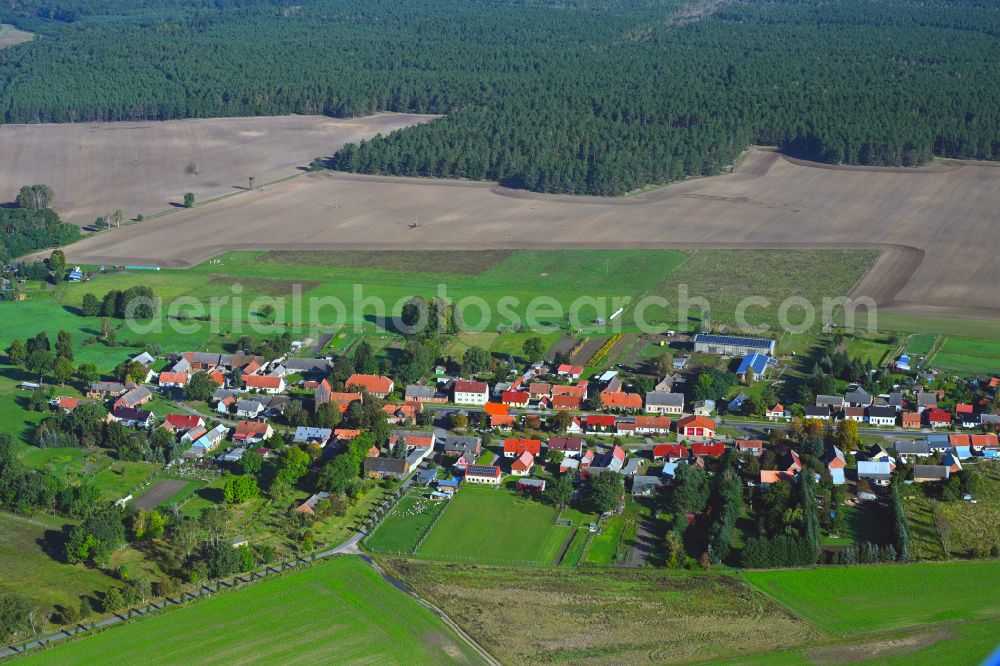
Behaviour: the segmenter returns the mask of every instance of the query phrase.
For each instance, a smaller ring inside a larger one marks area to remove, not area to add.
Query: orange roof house
[[[528,451],[534,456],[540,455],[541,449],[541,441],[537,439],[524,439],[510,438],[504,440],[504,444],[503,449],[505,457],[515,457],[521,455],[524,451]]]
[[[513,475],[527,475],[531,470],[534,464],[534,457],[529,450],[524,450],[512,464],[511,469]]]
[[[394,385],[393,380],[387,377],[378,375],[354,374],[344,383],[348,390],[355,387],[361,389],[361,391],[381,397],[385,397],[392,392]]]
[[[555,410],[579,410],[582,408],[583,400],[581,397],[572,395],[554,395],[551,399],[551,408]]]
[[[715,436],[715,423],[706,417],[693,415],[682,418],[677,421],[677,431],[679,436],[686,437],[705,437],[710,438]]]
[[[182,387],[186,385],[189,378],[188,373],[178,372],[161,372],[158,377],[158,384],[161,386],[178,386]]]
[[[509,414],[509,405],[498,403],[488,402],[483,405],[483,411],[487,414],[491,416],[495,415],[500,416]]]
[[[615,392],[604,394],[602,392],[602,399],[606,409],[637,410],[643,408],[643,400],[641,395],[635,393]]]
[[[285,386],[284,381],[282,377],[274,376],[244,375],[242,378],[247,389],[254,390],[261,390],[267,392],[280,392],[284,390]]]

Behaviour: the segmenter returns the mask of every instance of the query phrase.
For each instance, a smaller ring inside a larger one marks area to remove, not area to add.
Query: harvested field
[[[229,249],[465,249],[591,247],[762,248],[834,248],[887,250],[855,293],[874,297],[886,311],[1000,319],[1000,291],[981,288],[983,284],[1000,284],[1000,265],[992,257],[1000,242],[1000,226],[993,223],[1000,202],[1000,168],[990,163],[940,162],[924,170],[829,169],[790,160],[764,149],[751,152],[731,175],[691,180],[632,197],[609,199],[537,194],[481,183],[326,173],[316,174],[194,210],[179,212],[152,225],[139,225],[83,240],[66,251],[72,261],[91,263],[150,263],[178,267],[190,266]],[[417,228],[408,228],[413,219],[421,221]]]
[[[408,114],[379,114],[361,118],[337,119],[321,116],[294,116],[181,120],[159,122],[83,123],[78,124],[0,125],[0,152],[5,158],[0,166],[0,201],[13,201],[21,184],[46,183],[55,189],[55,209],[68,221],[84,226],[120,207],[127,218],[164,211],[182,200],[185,192],[192,192],[198,202],[246,189],[251,175],[259,185],[296,174],[315,157],[329,155],[344,144],[425,121],[432,117]]]
[[[160,479],[146,492],[134,500],[134,504],[137,508],[146,510],[155,508],[159,506],[186,486],[187,482],[175,479]]]
[[[0,48],[4,48],[32,40],[34,36],[33,33],[20,30],[13,26],[6,24],[0,24]]]

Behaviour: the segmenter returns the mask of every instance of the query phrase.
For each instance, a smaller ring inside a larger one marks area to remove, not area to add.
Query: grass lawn
[[[971,339],[951,337],[944,342],[939,351],[934,356],[930,364],[934,367],[959,373],[1000,373],[1000,341],[994,340]]]
[[[64,546],[65,534],[72,522],[64,519],[39,513],[31,517],[22,517],[0,511],[0,593],[12,593],[23,597],[46,612],[53,612],[58,605],[78,604],[82,595],[92,596],[109,588],[115,580],[95,570],[63,563],[53,555],[60,557]]]
[[[815,639],[819,632],[734,578],[642,569],[546,569],[543,576],[535,569],[436,563],[413,559],[387,559],[385,565],[451,617],[499,659],[508,664],[562,663],[613,664],[688,662],[711,663],[724,657],[757,652]]]
[[[93,478],[94,485],[102,492],[102,496],[110,500],[116,500],[127,495],[140,483],[150,476],[153,472],[162,466],[155,463],[115,461],[112,465],[96,474]]]
[[[906,348],[908,353],[911,357],[918,356],[925,356],[930,352],[937,337],[935,334],[915,334],[910,337]]]
[[[182,513],[189,516],[198,517],[204,509],[219,504],[223,501],[223,490],[226,480],[225,476],[219,476],[195,491],[187,502],[182,506]]]
[[[983,583],[1000,575],[1000,561],[955,561],[946,563],[921,563],[905,565],[858,566],[751,572],[744,573],[743,578],[795,612],[835,635],[846,636],[905,628],[915,624],[992,618],[1000,615],[1000,587]]]
[[[360,558],[347,555],[299,572],[291,573],[167,611],[26,657],[24,664],[181,664],[282,663],[401,664],[480,663],[475,653],[427,609],[386,582]],[[163,640],[163,636],[185,637],[181,640]]]
[[[610,565],[614,559],[624,529],[625,519],[623,515],[614,515],[601,525],[599,533],[593,535],[589,548],[583,559],[581,564],[600,565]]]
[[[846,527],[845,533],[839,537],[825,536],[821,539],[821,545],[842,546],[870,542],[879,545],[885,545],[891,541],[892,529],[892,522],[888,509],[880,504],[869,502],[858,506],[843,506],[841,510],[844,514]]]
[[[376,531],[365,541],[365,545],[373,551],[399,554],[412,552],[435,519],[447,505],[449,501],[435,501],[430,499],[426,491],[411,490],[406,496],[399,501],[393,511],[382,522]]]
[[[874,367],[879,367],[883,362],[887,360],[887,355],[897,347],[890,345],[885,338],[851,338],[846,342],[847,352],[851,358],[857,358],[863,362],[868,361]]]
[[[459,561],[553,564],[570,533],[569,528],[555,526],[556,509],[537,500],[524,498],[509,490],[477,487],[468,484],[463,486],[416,553],[420,557]]]

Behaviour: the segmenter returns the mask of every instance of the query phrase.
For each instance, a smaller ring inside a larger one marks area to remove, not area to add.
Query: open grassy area
[[[551,569],[540,575],[533,569],[432,563],[423,561],[390,559],[385,563],[412,587],[442,609],[505,664],[542,663],[609,664],[680,661],[710,661],[727,656],[751,653],[810,640],[817,631],[738,581],[728,577],[645,570]]]
[[[968,339],[949,337],[932,359],[931,366],[961,374],[992,373],[1000,374],[1000,340]]]
[[[933,334],[915,334],[910,337],[906,346],[906,351],[911,357],[916,356],[924,356],[930,352],[933,346],[937,336]]]
[[[554,564],[563,545],[571,533],[569,528],[554,525],[557,509],[533,499],[526,499],[509,490],[464,485],[418,550],[417,556],[435,559],[495,563]]]
[[[79,664],[282,663],[401,664],[480,663],[475,653],[427,609],[386,582],[360,558],[347,556],[299,572],[291,573],[190,604],[187,608],[170,610],[24,658],[24,664]],[[172,635],[184,640],[165,640]]]
[[[93,569],[66,564],[61,561],[66,533],[72,523],[64,519],[39,513],[27,518],[0,511],[0,594],[11,593],[21,596],[49,614],[65,604],[78,604],[83,595],[94,597],[96,592],[104,592],[114,583],[113,579]]]
[[[902,497],[911,535],[913,557],[921,559],[945,559],[945,547],[952,556],[986,556],[993,547],[1000,546],[1000,462],[982,462],[968,465],[967,473],[978,474],[980,488],[976,493],[976,504],[964,501],[943,501],[937,498],[935,491],[925,492],[923,487],[913,486],[906,490]],[[944,527],[944,539],[939,524]]]
[[[994,618],[1000,616],[1000,588],[983,583],[1000,574],[1000,561],[957,561],[946,563],[924,563],[905,565],[860,566],[749,572],[743,574],[745,579],[798,614],[835,635],[846,636],[899,629],[926,623]]]
[[[365,542],[367,547],[377,552],[401,554],[412,553],[418,543],[434,520],[446,507],[449,502],[430,500],[426,491],[412,490],[399,501],[394,509],[382,522],[378,528]]]
[[[93,477],[93,482],[107,500],[116,500],[127,495],[139,484],[162,466],[155,463],[117,461]]]
[[[677,303],[680,286],[686,285],[690,297],[701,297],[710,301],[712,322],[734,322],[736,306],[747,296],[760,296],[768,299],[772,305],[764,307],[749,307],[744,314],[748,324],[777,326],[779,306],[784,299],[793,296],[805,297],[820,312],[823,297],[846,296],[877,259],[879,253],[874,251],[816,250],[785,251],[781,250],[699,250],[660,284],[655,292]],[[801,324],[801,309],[793,308],[789,315],[792,324]],[[676,311],[671,307],[671,317],[663,320],[676,325]],[[698,309],[693,307],[693,315],[698,316]],[[819,328],[818,320],[813,326]]]

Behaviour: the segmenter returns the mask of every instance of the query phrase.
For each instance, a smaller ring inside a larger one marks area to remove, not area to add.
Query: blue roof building
[[[738,375],[742,376],[750,370],[753,376],[754,381],[759,380],[764,374],[768,366],[776,362],[766,354],[758,353],[753,353],[746,356],[741,362],[737,371]]]

